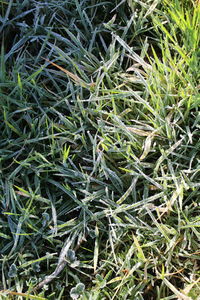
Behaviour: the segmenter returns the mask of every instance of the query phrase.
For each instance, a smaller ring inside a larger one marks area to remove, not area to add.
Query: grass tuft
[[[103,299],[184,299],[198,299],[200,290],[199,279],[199,150],[200,98],[199,67],[200,7],[197,1],[120,1],[68,1],[11,1],[3,0],[0,9],[0,38],[1,44],[0,67],[0,93],[1,97],[0,116],[0,239],[0,268],[1,272],[0,293],[1,299]]]

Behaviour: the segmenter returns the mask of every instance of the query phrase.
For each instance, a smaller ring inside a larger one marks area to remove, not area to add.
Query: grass
[[[200,117],[199,110],[200,100],[199,71],[200,7],[197,1],[166,0],[162,1],[77,1],[16,1],[1,1],[0,28],[1,35],[0,86],[1,103],[0,110],[0,187],[1,214],[0,221],[0,267],[1,271],[0,294],[1,299],[111,299],[164,299],[199,299],[200,290],[199,275],[199,178],[199,135]]]

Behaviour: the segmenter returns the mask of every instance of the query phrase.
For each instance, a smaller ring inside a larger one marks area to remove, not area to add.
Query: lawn
[[[0,5],[0,166],[0,299],[71,300],[165,300],[174,299],[187,300],[200,299],[200,125],[200,2],[192,0],[1,0]]]

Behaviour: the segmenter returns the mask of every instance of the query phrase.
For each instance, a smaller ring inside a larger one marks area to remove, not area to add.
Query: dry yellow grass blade
[[[26,297],[26,299],[41,300],[45,300],[47,299],[39,296],[32,295],[27,293],[16,292],[8,290],[0,290],[0,295],[4,295],[19,296]]]
[[[137,135],[142,136],[148,136],[152,135],[152,132],[154,136],[158,136],[158,135],[154,133],[156,132],[142,130],[137,128],[131,127],[126,127],[128,131],[132,132]]]
[[[79,77],[66,69],[47,59],[45,58],[44,58],[45,60],[57,68],[62,71],[66,74],[76,83],[84,87],[89,87],[93,84],[89,84],[84,81]]]

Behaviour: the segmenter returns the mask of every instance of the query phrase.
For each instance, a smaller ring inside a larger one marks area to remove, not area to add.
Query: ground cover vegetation
[[[0,35],[1,45],[0,68],[0,269],[0,295],[1,299],[160,299],[197,299],[200,293],[199,266],[200,219],[199,192],[200,169],[199,164],[200,94],[199,69],[200,9],[198,1],[120,0],[110,1],[88,0],[2,0],[0,4]]]

